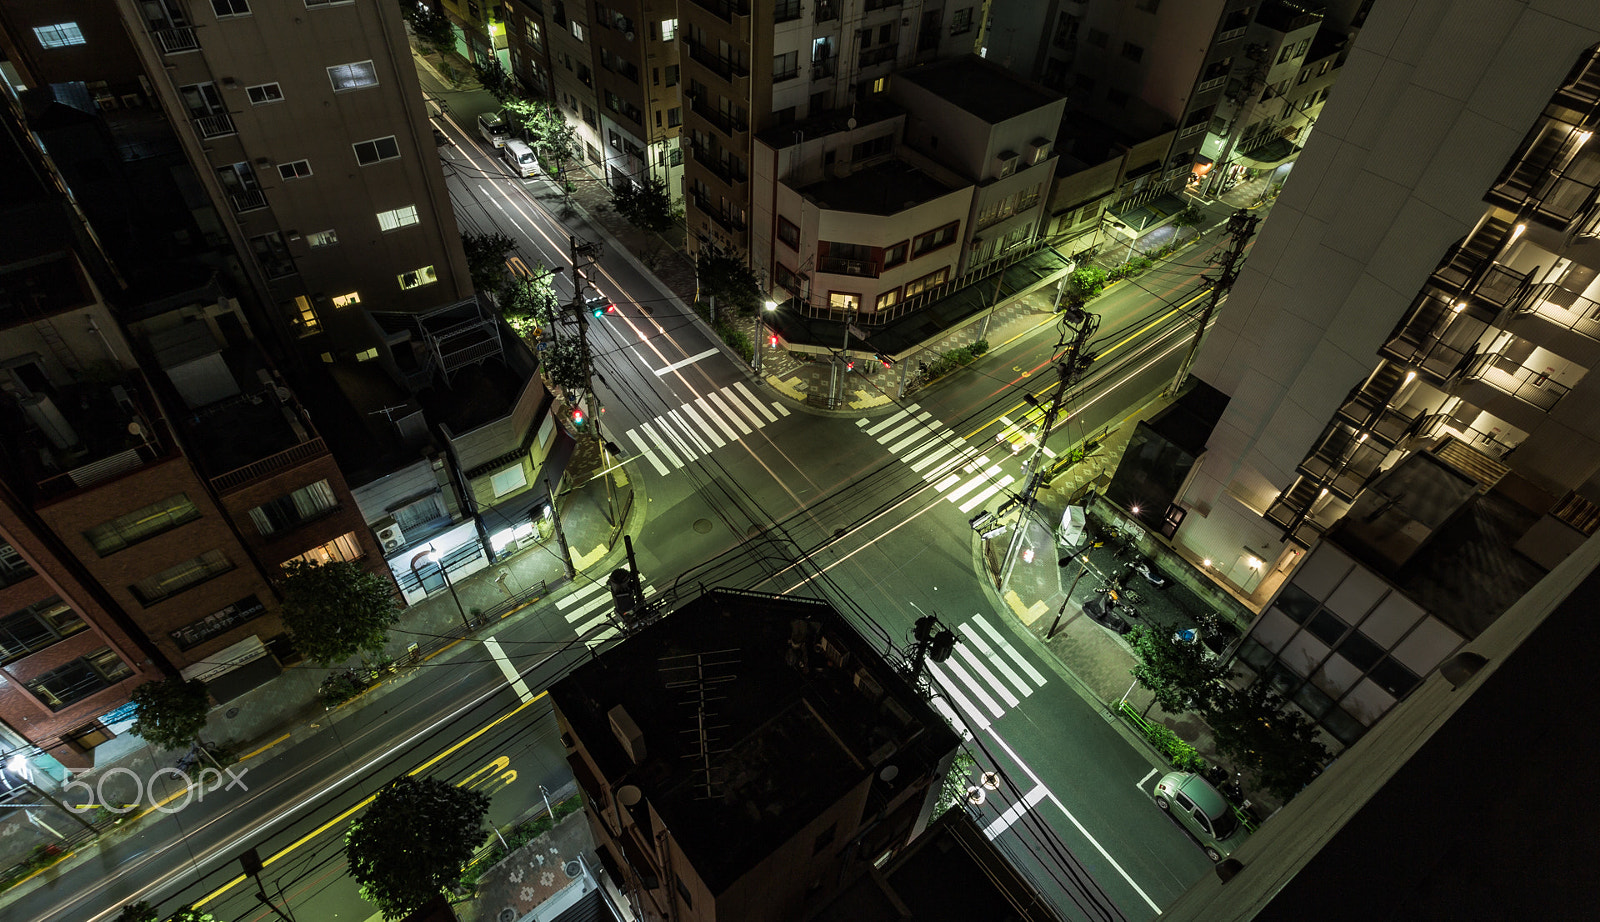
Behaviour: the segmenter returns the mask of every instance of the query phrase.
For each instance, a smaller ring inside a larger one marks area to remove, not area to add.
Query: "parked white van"
[[[502,158],[515,174],[521,177],[535,177],[538,164],[536,156],[527,144],[518,140],[512,139],[507,141],[501,151]]]
[[[510,127],[498,113],[488,112],[478,116],[478,126],[480,134],[485,142],[491,144],[496,148],[502,148],[511,137]]]

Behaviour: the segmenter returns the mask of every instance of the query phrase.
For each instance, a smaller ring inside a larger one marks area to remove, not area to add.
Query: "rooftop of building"
[[[1327,536],[1351,555],[1392,581],[1411,599],[1466,638],[1475,638],[1544,576],[1546,571],[1514,549],[1517,541],[1539,520],[1540,514],[1516,499],[1516,481],[1503,482],[1503,487],[1480,493],[1478,483],[1458,472],[1430,452],[1413,452],[1365,490]]]
[[[1350,35],[1340,31],[1333,25],[1325,22],[1319,29],[1313,38],[1305,60],[1309,62],[1317,61],[1345,50],[1348,46]]]
[[[998,124],[1062,99],[1062,95],[1020,78],[1000,66],[975,55],[967,55],[909,69],[895,74],[891,79],[911,82],[991,124]]]
[[[1279,32],[1289,32],[1303,27],[1319,20],[1325,15],[1325,5],[1318,3],[1299,2],[1301,0],[1265,0],[1258,9],[1255,22]]]
[[[958,188],[940,180],[902,159],[892,157],[855,170],[847,175],[822,180],[799,188],[798,192],[824,209],[884,216],[892,215],[948,194]]]
[[[904,110],[883,97],[866,96],[851,107],[820,112],[805,119],[776,124],[757,133],[757,138],[770,147],[779,150],[810,140],[839,132],[858,129],[893,119],[904,114]]]
[[[823,601],[711,589],[552,685],[550,695],[613,789],[632,784],[653,807],[711,891],[718,894],[847,793],[867,782],[868,813],[926,777],[960,742],[946,724],[843,617]],[[619,706],[639,729],[646,752],[636,765],[614,732],[611,714]],[[696,713],[703,701],[710,731],[698,731]]]

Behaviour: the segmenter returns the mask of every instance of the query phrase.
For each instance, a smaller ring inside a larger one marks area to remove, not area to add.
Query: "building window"
[[[851,160],[858,161],[888,153],[893,149],[894,135],[890,133],[854,145],[852,149]]]
[[[282,562],[281,566],[286,567],[293,562],[301,562],[310,564],[323,565],[337,561],[354,561],[365,555],[354,532],[349,532],[328,542]]]
[[[278,164],[278,170],[283,180],[290,180],[312,176],[312,171],[307,160],[303,159],[291,162]]]
[[[376,347],[370,347],[355,354],[355,359],[358,363],[376,360],[380,356]]]
[[[148,607],[233,569],[234,565],[221,550],[212,550],[147,578],[129,586],[129,591],[143,605]]]
[[[940,228],[918,236],[913,240],[912,251],[913,258],[918,258],[930,252],[948,245],[954,242],[959,222],[952,222]]]
[[[402,290],[409,290],[435,283],[437,279],[434,267],[430,265],[397,275],[397,279]]]
[[[220,18],[250,15],[250,10],[247,0],[211,0],[215,14]]]
[[[1109,34],[1102,30],[1091,28],[1088,33],[1088,43],[1096,47],[1105,48],[1108,46]]]
[[[259,105],[281,101],[284,99],[279,83],[274,82],[247,87],[247,95],[252,105]]]
[[[1141,46],[1130,42],[1125,42],[1122,48],[1121,54],[1124,58],[1134,62],[1138,62],[1142,59],[1143,49]]]
[[[891,307],[900,301],[901,289],[897,287],[878,295],[875,305],[876,310],[881,311]]]
[[[675,107],[668,110],[668,127],[677,127],[681,126],[682,122],[681,108]]]
[[[265,275],[270,279],[282,278],[294,274],[295,270],[292,258],[279,232],[274,231],[269,233],[250,238],[249,242],[252,252]]]
[[[362,301],[358,292],[350,292],[350,293],[333,297],[331,300],[333,307],[340,308],[357,304]]]
[[[681,148],[674,147],[668,151],[668,160],[669,166],[681,166],[683,162],[683,154]]]
[[[798,62],[798,51],[792,51],[774,56],[773,75],[773,82],[779,82],[797,77],[799,73]]]
[[[45,673],[24,683],[31,693],[53,711],[59,711],[132,675],[132,669],[107,647]]]
[[[676,18],[662,20],[660,29],[661,33],[662,41],[668,42],[675,41],[678,22]]]
[[[35,36],[43,48],[58,48],[86,44],[86,41],[76,21],[51,25],[34,27]]]
[[[526,472],[521,462],[491,475],[490,483],[493,494],[496,498],[502,497],[522,489],[527,486]]]
[[[829,305],[831,309],[852,312],[859,311],[861,298],[860,293],[829,291]]]
[[[346,5],[354,2],[354,0],[304,0],[304,5],[308,9],[338,5]]]
[[[953,12],[951,22],[951,35],[960,35],[971,31],[973,23],[972,21],[973,7],[967,7]]]
[[[793,295],[799,295],[801,288],[795,272],[781,263],[775,263],[774,281],[776,285]]]
[[[320,328],[320,323],[316,315],[315,309],[309,297],[302,295],[297,295],[291,303],[292,322],[302,329],[302,335],[307,335],[317,332]]]
[[[306,238],[309,245],[312,249],[327,247],[337,245],[338,241],[336,231],[332,229],[322,231],[309,234]]]
[[[526,22],[525,34],[527,43],[537,50],[542,50],[542,34],[540,24],[536,21],[530,18]]]
[[[13,546],[7,543],[0,543],[0,588],[17,584],[36,575],[36,571],[27,563]]]
[[[333,89],[339,91],[375,86],[378,82],[373,61],[366,61],[330,66],[327,70]]]
[[[144,540],[170,530],[200,517],[200,512],[185,493],[177,493],[158,502],[111,519],[83,532],[84,537],[99,556],[104,557]]]
[[[378,213],[377,218],[381,231],[389,231],[417,224],[419,223],[419,216],[416,206],[408,205],[397,209]]]
[[[0,618],[0,664],[7,664],[49,646],[84,629],[86,625],[73,609],[56,596],[52,597]]]
[[[584,26],[579,22],[574,19],[571,23],[571,31],[575,39],[581,42],[585,40]]]
[[[260,536],[270,537],[315,519],[337,508],[337,500],[328,480],[322,480],[269,501],[247,511]]]
[[[798,226],[782,216],[778,216],[778,239],[792,249],[798,250],[800,236]]]
[[[386,136],[352,144],[359,165],[364,166],[388,160],[398,159],[400,155],[397,142],[395,136]]]
[[[888,77],[878,77],[872,81],[870,93],[875,94],[881,94],[886,92],[889,79]]]
[[[941,269],[908,283],[904,289],[904,297],[908,299],[927,290],[943,284],[948,280],[949,267],[941,268]]]
[[[906,262],[909,249],[909,241],[902,241],[889,247],[885,248],[883,256],[883,265],[886,269]]]

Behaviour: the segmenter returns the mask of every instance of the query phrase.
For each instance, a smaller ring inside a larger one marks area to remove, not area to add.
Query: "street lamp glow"
[[[764,309],[769,312],[773,312],[777,309],[778,305],[776,301],[769,299],[764,302]]]

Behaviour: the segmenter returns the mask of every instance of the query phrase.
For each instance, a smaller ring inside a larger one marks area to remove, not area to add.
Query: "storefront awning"
[[[1241,151],[1237,153],[1237,158],[1253,169],[1270,169],[1294,159],[1301,149],[1288,140],[1279,138],[1250,151]]]

